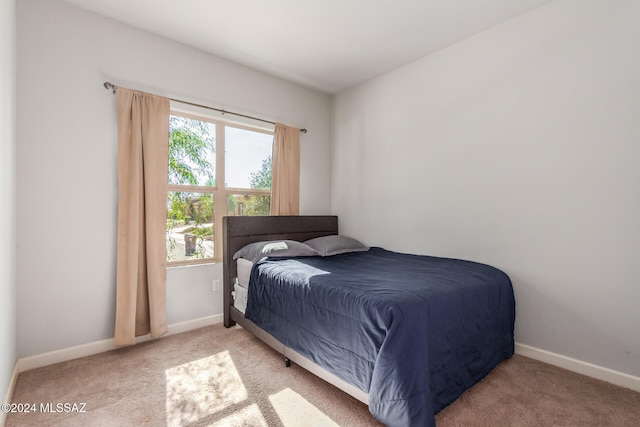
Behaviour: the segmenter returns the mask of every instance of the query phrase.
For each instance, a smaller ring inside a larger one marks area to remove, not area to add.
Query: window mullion
[[[185,185],[173,184],[168,184],[168,191],[170,192],[174,191],[175,192],[186,192],[203,193],[207,193],[211,194],[215,193],[216,187],[202,186]]]
[[[228,194],[252,195],[270,195],[272,190],[268,189],[258,189],[236,188],[226,188],[225,191]]]
[[[222,259],[222,218],[226,215],[227,209],[227,197],[225,189],[225,126],[219,123],[216,127],[216,187],[214,203],[214,257],[217,261]]]

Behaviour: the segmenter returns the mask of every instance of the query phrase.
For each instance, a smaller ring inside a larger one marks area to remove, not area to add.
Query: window
[[[166,242],[168,265],[172,266],[203,263],[221,259],[222,241],[221,229],[223,215],[268,215],[270,206],[271,172],[273,133],[267,130],[251,128],[184,113],[174,112],[170,117]]]

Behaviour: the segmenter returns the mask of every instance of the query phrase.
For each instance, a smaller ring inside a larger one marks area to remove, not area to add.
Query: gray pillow
[[[249,244],[242,248],[234,254],[233,259],[244,258],[249,260],[254,263],[265,257],[302,256],[318,256],[319,254],[316,250],[301,242],[290,240],[278,240],[274,241],[262,241]]]
[[[368,251],[370,247],[364,245],[359,241],[353,238],[342,235],[331,235],[329,236],[325,236],[305,241],[305,244],[318,251],[319,254],[323,256],[327,256],[350,252]]]

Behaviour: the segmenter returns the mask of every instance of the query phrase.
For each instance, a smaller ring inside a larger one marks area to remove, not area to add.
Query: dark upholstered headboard
[[[223,290],[224,322],[227,327],[231,326],[235,323],[232,319],[231,312],[234,309],[232,295],[234,279],[237,275],[237,268],[233,255],[242,247],[252,242],[285,239],[303,241],[322,236],[338,234],[338,216],[228,216],[223,218],[223,279],[224,283]]]

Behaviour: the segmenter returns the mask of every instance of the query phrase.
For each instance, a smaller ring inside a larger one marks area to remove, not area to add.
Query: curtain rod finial
[[[305,134],[307,133],[307,129],[305,128],[301,129],[300,128],[300,132]]]
[[[109,82],[104,82],[103,86],[107,89],[113,90],[112,91],[112,93],[116,94],[116,86]]]

